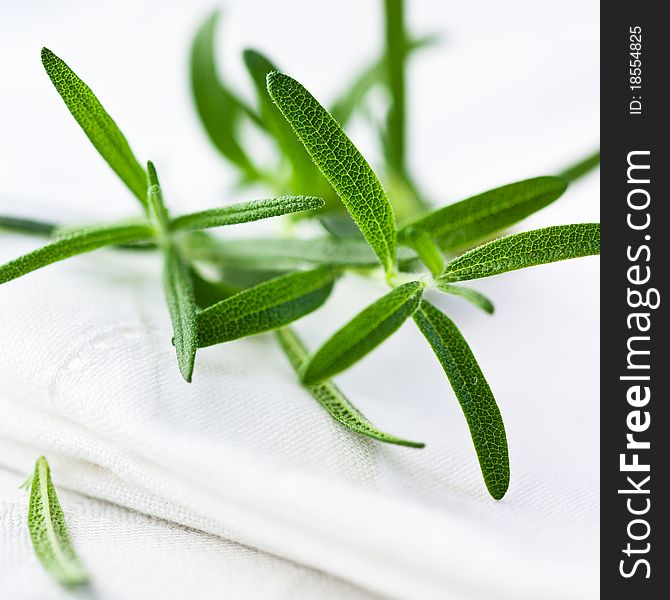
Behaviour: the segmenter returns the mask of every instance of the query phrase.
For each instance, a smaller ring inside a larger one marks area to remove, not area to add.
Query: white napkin
[[[101,600],[161,598],[170,600],[224,598],[234,600],[292,598],[344,598],[356,600],[372,600],[376,597],[342,581],[319,572],[216,536],[145,515],[119,506],[60,489],[59,496],[64,508],[70,531],[92,577],[90,592],[73,596]],[[24,475],[0,468],[0,597],[4,600],[72,600],[73,594],[59,587],[40,566],[31,546],[26,525],[27,493],[17,487]]]
[[[199,549],[186,564],[203,578],[203,586],[217,586],[223,575],[211,571],[216,555],[237,587],[248,584],[252,560],[236,544],[259,550],[257,578],[272,570],[279,590],[295,573],[323,589],[318,594],[308,587],[288,597],[355,597],[345,582],[390,598],[578,599],[598,596],[598,474],[591,456],[581,465],[580,455],[594,453],[593,434],[580,428],[597,417],[597,398],[580,412],[584,389],[566,397],[547,377],[581,377],[579,362],[593,367],[594,326],[588,326],[596,304],[557,296],[562,285],[597,285],[597,258],[547,267],[546,275],[524,273],[506,276],[483,290],[514,289],[498,306],[502,316],[491,319],[455,300],[448,305],[471,341],[501,405],[510,440],[513,483],[501,502],[494,502],[485,491],[459,407],[440,368],[411,322],[342,380],[353,401],[382,429],[428,443],[425,450],[390,447],[355,435],[334,422],[301,387],[271,336],[264,335],[199,351],[192,385],[180,379],[160,283],[159,257],[105,250],[46,268],[0,287],[0,332],[4,352],[0,367],[0,465],[28,475],[40,453],[50,458],[56,485],[203,532],[189,541]],[[114,508],[78,511],[78,496],[62,495],[67,515],[74,522],[73,539],[96,580],[97,558],[90,555],[91,539],[104,546],[104,530],[117,520],[115,577],[120,581],[146,577],[156,589],[174,598],[163,557],[173,560],[184,533]],[[322,340],[366,302],[384,291],[371,283],[350,278],[341,283],[327,308],[300,323],[309,340]],[[134,565],[136,536],[148,528],[162,541],[146,545],[146,568],[140,575]],[[35,240],[3,234],[0,252],[3,261],[35,246]],[[558,332],[545,316],[561,312],[566,320]],[[553,286],[535,307],[530,291]],[[233,566],[240,551],[246,558],[238,580]],[[0,573],[9,567],[3,552]],[[9,580],[21,573],[10,569]]]

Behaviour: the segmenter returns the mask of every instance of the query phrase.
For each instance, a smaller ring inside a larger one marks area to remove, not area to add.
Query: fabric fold
[[[592,598],[596,593],[594,514],[597,510],[597,488],[552,466],[540,473],[537,464],[520,465],[513,478],[514,492],[498,504],[486,495],[468,441],[441,418],[443,397],[435,398],[435,411],[408,423],[382,396],[370,398],[368,407],[389,417],[384,429],[428,442],[425,451],[386,446],[353,434],[332,421],[300,386],[269,335],[199,350],[192,385],[181,381],[170,341],[170,322],[162,297],[156,257],[104,250],[32,274],[0,288],[0,329],[6,346],[0,373],[0,465],[28,472],[37,455],[46,454],[53,463],[54,481],[65,488],[240,543],[343,579],[373,593],[392,598],[515,598]],[[330,309],[335,316],[350,311],[348,288],[368,285],[345,280]],[[5,258],[26,250],[32,242],[17,236],[0,249]],[[319,321],[307,318],[306,335],[318,335]],[[565,499],[579,508],[566,522]]]

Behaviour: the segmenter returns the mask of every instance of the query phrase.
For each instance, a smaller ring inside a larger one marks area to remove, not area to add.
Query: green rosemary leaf
[[[436,308],[424,300],[414,315],[414,320],[434,351],[448,378],[464,413],[472,438],[487,489],[493,498],[502,499],[509,485],[510,472],[507,442],[503,420],[491,390],[470,348],[455,324],[445,315]]]
[[[399,286],[366,308],[340,329],[304,364],[301,370],[301,381],[306,385],[316,384],[348,368],[374,349],[397,330],[418,307],[423,294],[424,284],[420,282],[409,282]]]
[[[564,180],[571,182],[583,176],[595,168],[600,164],[600,152],[598,151],[565,169],[560,175]]]
[[[301,239],[267,238],[224,240],[195,236],[184,241],[190,254],[194,259],[204,260],[215,263],[255,269],[282,269],[287,270],[299,268],[308,265],[326,265],[338,267],[365,268],[373,268],[379,264],[375,255],[364,240],[345,238],[341,239],[327,238]],[[408,248],[400,248],[398,255],[401,266],[408,264],[415,260],[416,254]]]
[[[421,260],[434,276],[440,275],[444,268],[444,259],[442,254],[439,249],[428,234],[424,230],[410,228],[406,233],[406,243],[416,250]]]
[[[291,190],[295,193],[316,193],[321,194],[329,191],[329,186],[317,168],[304,147],[296,137],[291,128],[269,96],[266,84],[267,75],[277,69],[269,59],[256,50],[248,49],[243,52],[243,59],[252,79],[258,97],[260,114],[266,125],[268,130],[273,136],[282,154],[291,164],[292,175]]]
[[[196,309],[190,267],[169,234],[170,217],[163,200],[162,192],[156,170],[153,164],[150,160],[147,165],[148,181],[148,203],[149,211],[158,232],[158,242],[164,254],[163,283],[164,291],[173,329],[173,341],[176,351],[180,373],[186,382],[191,382],[198,342],[198,333]]]
[[[284,125],[271,101],[267,92],[266,83],[266,78],[269,73],[277,70],[276,66],[264,55],[260,52],[254,49],[245,49],[242,54],[243,60],[254,85],[258,97],[259,111],[261,117],[265,122],[268,129]]]
[[[116,124],[105,110],[91,90],[64,62],[47,48],[43,48],[41,52],[42,63],[53,84],[73,116],[94,146],[114,171],[142,204],[146,207],[146,174],[133,154],[128,143]]]
[[[437,289],[445,293],[461,296],[489,314],[493,314],[495,309],[493,303],[484,295],[470,288],[450,284],[439,281],[437,283]]]
[[[568,225],[554,226],[508,236],[490,242],[469,251],[448,263],[443,274],[439,280],[445,283],[488,277],[510,271],[547,263],[591,255],[600,254],[600,224],[596,223]]]
[[[147,204],[149,209],[149,213],[159,230],[163,232],[167,232],[169,225],[170,219],[168,211],[164,203],[161,189],[155,168],[152,162],[148,160],[147,167],[148,181],[147,196]]]
[[[284,196],[276,198],[245,202],[176,217],[172,222],[171,226],[172,230],[195,230],[249,222],[323,207],[325,203],[322,199],[310,196]]]
[[[212,14],[199,28],[192,43],[190,63],[191,86],[197,111],[204,128],[210,139],[223,156],[240,168],[248,179],[253,180],[258,177],[257,171],[237,139],[237,127],[240,116],[252,112],[245,110],[241,102],[224,85],[218,77],[215,55],[215,32],[219,16],[218,10]]]
[[[332,290],[337,273],[331,269],[318,269],[310,271],[293,273],[270,280],[240,292],[202,311],[198,317],[198,332],[200,348],[252,335],[281,327],[315,310],[323,304]]]
[[[426,444],[407,440],[385,433],[377,429],[361,414],[331,381],[326,382],[306,388],[310,393],[336,421],[355,432],[383,442],[415,448],[422,448]],[[196,300],[199,305],[203,307],[209,306],[236,293],[239,289],[222,282],[213,282],[205,279],[193,270],[192,275]],[[304,345],[293,329],[287,326],[275,331],[282,349],[297,373],[307,358],[308,354]]]
[[[515,223],[546,206],[562,195],[566,188],[566,181],[560,177],[539,177],[506,185],[436,210],[411,222],[400,230],[400,238],[404,239],[410,227],[424,231],[432,237],[443,251],[448,252],[464,248],[490,236]]]
[[[126,250],[133,250],[143,252],[157,249],[157,244],[154,238],[157,229],[152,228],[152,238],[148,238],[137,241],[117,244],[113,244],[114,248]],[[98,228],[98,225],[93,224],[89,225],[84,225],[80,224],[75,226],[55,226],[50,237],[56,240],[74,233],[78,233],[93,227]],[[146,223],[141,219],[131,219],[126,221],[117,222],[116,225],[130,224],[132,225]]]
[[[422,448],[426,445],[419,442],[409,441],[381,431],[374,427],[359,410],[355,408],[336,385],[329,381],[305,387],[309,392],[331,416],[335,420],[349,429],[355,432],[386,443],[416,448]],[[280,329],[276,333],[282,348],[297,374],[307,358],[308,353],[303,343],[292,328],[285,327]]]
[[[32,480],[28,513],[28,528],[35,553],[47,572],[61,584],[67,587],[74,587],[88,583],[88,576],[85,571],[73,548],[67,529],[65,518],[52,482],[49,465],[44,457],[40,457],[37,461]]]
[[[59,226],[53,223],[46,222],[16,217],[6,216],[0,216],[0,228],[18,232],[48,236],[52,235],[54,231],[58,229]]]
[[[228,268],[223,269],[223,275],[217,279],[213,280],[199,273],[197,269],[192,268],[191,273],[194,295],[197,306],[203,309],[211,306],[240,292],[244,289],[254,286],[287,273],[281,272],[266,273],[258,271],[235,273],[231,273]],[[245,280],[239,281],[242,274],[246,275],[250,273],[257,276],[261,274],[261,277],[249,277]]]
[[[49,244],[0,266],[0,284],[10,281],[40,268],[61,260],[106,246],[130,243],[150,239],[154,236],[154,229],[148,222],[138,224],[125,224],[100,227],[93,227],[70,232]]]
[[[198,325],[192,280],[189,268],[174,245],[170,245],[165,248],[164,287],[168,306],[173,328],[173,340],[176,350],[180,373],[187,382],[191,382],[198,342]]]
[[[366,161],[337,123],[309,92],[298,82],[284,74],[273,72],[266,78],[270,95],[294,130],[314,161],[331,184],[355,221],[387,272],[392,272],[395,267],[396,255],[396,227],[392,208],[379,180]]]

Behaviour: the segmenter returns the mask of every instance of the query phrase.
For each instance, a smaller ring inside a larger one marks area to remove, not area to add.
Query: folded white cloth
[[[64,507],[70,531],[76,542],[78,552],[86,558],[86,565],[92,576],[91,593],[73,596],[101,600],[161,598],[170,600],[227,598],[234,600],[291,598],[342,598],[358,600],[372,600],[376,597],[340,580],[322,573],[216,536],[145,515],[119,506],[60,489],[59,496]],[[24,475],[0,468],[0,598],[6,600],[69,600],[73,594],[57,586],[39,564],[32,549],[26,525],[27,493],[17,487]]]
[[[64,492],[63,503],[82,560],[89,565],[94,581],[110,571],[109,560],[126,598],[134,580],[163,597],[175,597],[199,580],[192,597],[205,598],[249,587],[248,597],[364,598],[368,592],[392,598],[580,599],[598,596],[598,504],[597,413],[596,295],[573,298],[555,292],[581,285],[593,291],[597,282],[597,258],[551,266],[546,274],[525,272],[481,283],[480,288],[498,297],[501,316],[491,320],[455,299],[448,306],[469,338],[501,405],[510,438],[512,481],[508,496],[496,503],[486,494],[459,407],[434,357],[411,323],[343,378],[343,388],[376,425],[392,433],[427,442],[425,450],[391,447],[355,435],[334,422],[301,387],[269,334],[198,351],[193,384],[183,383],[178,372],[160,281],[159,257],[106,249],[47,268],[0,287],[0,335],[4,345],[0,371],[0,466],[28,475],[38,455],[48,456],[57,488],[100,499],[201,532],[169,525]],[[325,310],[302,321],[300,327],[310,341],[322,340],[380,290],[370,282],[345,278]],[[0,575],[10,590],[19,589],[23,571],[11,544],[22,544],[19,556],[27,557],[27,539],[16,517],[20,500],[12,485],[22,480],[16,476],[0,489],[3,542]],[[0,252],[3,261],[35,246],[35,240],[3,234]],[[181,559],[190,574],[181,588],[170,574]],[[560,328],[546,317],[562,314]]]

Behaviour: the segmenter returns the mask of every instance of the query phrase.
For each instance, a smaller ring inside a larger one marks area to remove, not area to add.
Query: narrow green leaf
[[[91,90],[62,60],[45,47],[41,52],[42,63],[53,84],[73,116],[94,146],[114,171],[143,205],[146,207],[146,174],[133,154],[128,143],[116,124],[105,110]]]
[[[448,378],[465,416],[472,438],[486,486],[493,498],[501,499],[508,490],[510,475],[507,440],[503,420],[491,390],[470,348],[455,324],[445,315],[436,308],[424,300],[414,315],[414,320],[434,351]]]
[[[310,393],[336,421],[355,432],[383,442],[422,449],[426,444],[402,439],[377,429],[361,414],[332,382],[328,381],[321,384],[306,388]],[[196,300],[201,307],[206,307],[232,295],[239,290],[223,282],[213,282],[205,279],[193,270],[192,275]],[[297,373],[307,358],[308,353],[304,345],[293,329],[287,326],[275,331],[282,349]]]
[[[172,230],[195,230],[244,223],[323,207],[325,203],[322,199],[310,196],[284,196],[280,197],[239,203],[180,216],[174,219],[171,225]]]
[[[304,147],[296,137],[291,128],[269,96],[266,84],[266,78],[269,73],[277,70],[276,66],[266,57],[256,50],[248,49],[243,52],[243,59],[252,79],[258,97],[260,113],[268,129],[273,136],[281,152],[291,165],[292,174],[291,191],[295,193],[301,193],[333,195],[332,190],[317,168]]]
[[[191,86],[198,114],[210,139],[224,157],[241,168],[249,179],[257,179],[257,171],[237,139],[237,125],[241,115],[251,113],[242,107],[242,103],[224,85],[218,77],[215,55],[215,32],[219,16],[218,10],[212,14],[199,28],[192,43],[190,64]]]
[[[240,292],[202,311],[198,318],[198,333],[200,348],[252,335],[281,327],[311,312],[323,304],[332,290],[337,273],[330,269],[318,269],[310,271],[293,273],[276,278]]]
[[[301,381],[306,385],[316,384],[348,368],[374,349],[397,330],[418,307],[423,294],[424,284],[420,282],[410,282],[399,286],[366,308],[340,329],[304,364],[301,370]]]
[[[583,176],[595,168],[600,164],[600,152],[598,151],[566,169],[559,175],[565,180],[571,182]]]
[[[600,224],[595,223],[554,226],[508,236],[490,242],[469,251],[448,263],[440,280],[445,283],[488,277],[510,271],[547,263],[591,255],[600,254]]]
[[[351,238],[319,238],[311,239],[269,238],[222,240],[197,236],[185,240],[189,254],[195,259],[206,260],[214,263],[256,269],[294,269],[309,265],[327,265],[339,267],[364,268],[372,268],[378,265],[377,258],[365,241]],[[408,248],[400,248],[398,255],[401,265],[410,263],[416,259],[416,254]]]
[[[331,184],[343,202],[387,272],[394,271],[396,257],[396,227],[392,208],[379,180],[363,157],[337,123],[308,91],[298,82],[284,74],[273,72],[266,78],[270,95],[294,130],[314,161]]]
[[[0,216],[0,228],[18,232],[48,236],[52,235],[54,231],[58,229],[58,225],[52,223],[16,217],[6,216]]]
[[[381,431],[372,425],[359,410],[355,408],[336,385],[328,380],[320,384],[305,387],[309,392],[329,414],[332,418],[352,431],[383,442],[415,448],[423,448],[426,444],[419,442],[409,441]],[[288,327],[280,328],[276,333],[282,348],[297,374],[307,358],[308,353],[303,343],[294,331]]]
[[[187,383],[191,381],[198,344],[198,325],[193,288],[189,268],[177,250],[172,244],[165,248],[164,287],[168,306],[173,328],[173,340],[176,350],[180,372]]]
[[[51,479],[50,469],[45,457],[40,457],[37,462],[32,480],[28,513],[28,527],[33,547],[37,557],[47,572],[61,584],[67,587],[74,587],[88,583],[88,576],[74,550],[68,533],[64,515]]]
[[[148,223],[139,223],[86,228],[66,234],[49,244],[0,266],[0,284],[13,280],[35,270],[61,260],[106,246],[124,244],[150,239],[154,236],[154,228]]]
[[[432,237],[443,251],[448,252],[464,248],[484,239],[521,220],[551,203],[563,194],[566,188],[566,181],[560,177],[539,177],[506,185],[439,209],[407,224],[400,232],[400,236],[403,240],[410,227],[424,231]]]
[[[150,160],[147,165],[148,181],[148,201],[149,213],[153,220],[159,233],[158,241],[164,255],[163,283],[166,300],[173,328],[173,341],[176,351],[180,373],[186,382],[191,382],[198,342],[198,333],[196,309],[190,268],[169,234],[170,220],[169,212],[164,203],[162,192],[157,173],[153,164]]]
[[[147,193],[147,201],[149,213],[159,230],[164,233],[168,231],[170,219],[168,211],[164,203],[161,189],[155,167],[151,161],[147,162],[147,180],[148,184]]]
[[[493,303],[485,296],[479,292],[469,288],[445,283],[438,280],[437,285],[437,289],[445,293],[461,296],[489,314],[493,314],[495,309]]]
[[[421,260],[434,276],[440,275],[444,268],[444,258],[439,249],[428,234],[424,231],[420,229],[411,229],[406,232],[406,243],[416,250]]]

